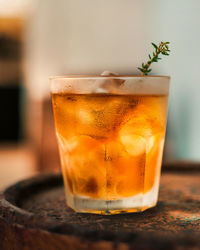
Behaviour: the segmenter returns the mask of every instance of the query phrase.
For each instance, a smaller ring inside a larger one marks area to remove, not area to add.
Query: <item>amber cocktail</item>
[[[157,202],[166,124],[168,100],[169,81],[169,77],[155,76],[119,76],[115,77],[89,76],[68,76],[66,77],[57,77],[51,79],[51,89],[55,123],[66,195],[67,204],[77,212],[85,212],[107,214],[111,214],[142,211],[150,207],[155,206]]]

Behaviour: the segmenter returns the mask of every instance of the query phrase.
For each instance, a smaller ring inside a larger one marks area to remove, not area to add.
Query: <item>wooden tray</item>
[[[164,166],[161,182],[159,201],[157,206],[142,213],[125,214],[108,216],[87,214],[78,214],[66,206],[65,201],[62,179],[60,175],[49,174],[47,175],[39,175],[31,179],[22,181],[6,189],[0,196],[0,249],[32,249],[57,249],[125,249],[194,249],[200,249],[200,164],[190,163],[174,163]]]

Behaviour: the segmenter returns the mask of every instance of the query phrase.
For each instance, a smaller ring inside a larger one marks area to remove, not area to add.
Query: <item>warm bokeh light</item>
[[[34,0],[0,0],[0,16],[3,17],[9,17],[7,16],[13,17],[26,15],[28,11],[30,11],[31,7],[32,9],[34,5]]]

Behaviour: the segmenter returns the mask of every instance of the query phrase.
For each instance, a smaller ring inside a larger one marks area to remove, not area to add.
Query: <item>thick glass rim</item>
[[[101,76],[89,75],[68,75],[64,76],[51,77],[50,79],[51,93],[71,93],[88,94],[95,93],[130,94],[144,94],[148,93],[155,94],[168,94],[169,90],[170,76],[149,75],[151,76],[135,75],[111,75],[107,76],[105,75]]]
[[[97,79],[112,78],[116,78],[120,79],[121,78],[125,79],[138,78],[159,78],[164,79],[162,78],[169,79],[170,81],[171,77],[170,76],[160,75],[64,75],[62,76],[51,76],[50,75],[49,80],[54,80],[54,79],[58,80],[71,79]]]

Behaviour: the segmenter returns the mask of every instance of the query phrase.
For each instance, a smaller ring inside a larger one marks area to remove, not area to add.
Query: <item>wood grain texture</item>
[[[157,206],[142,213],[125,214],[108,216],[89,214],[78,214],[66,206],[62,181],[62,176],[53,174],[41,175],[18,183],[10,187],[0,194],[0,249],[69,249],[179,249],[183,249],[200,248],[200,164],[184,163],[172,163],[165,167],[162,175],[159,201]]]

